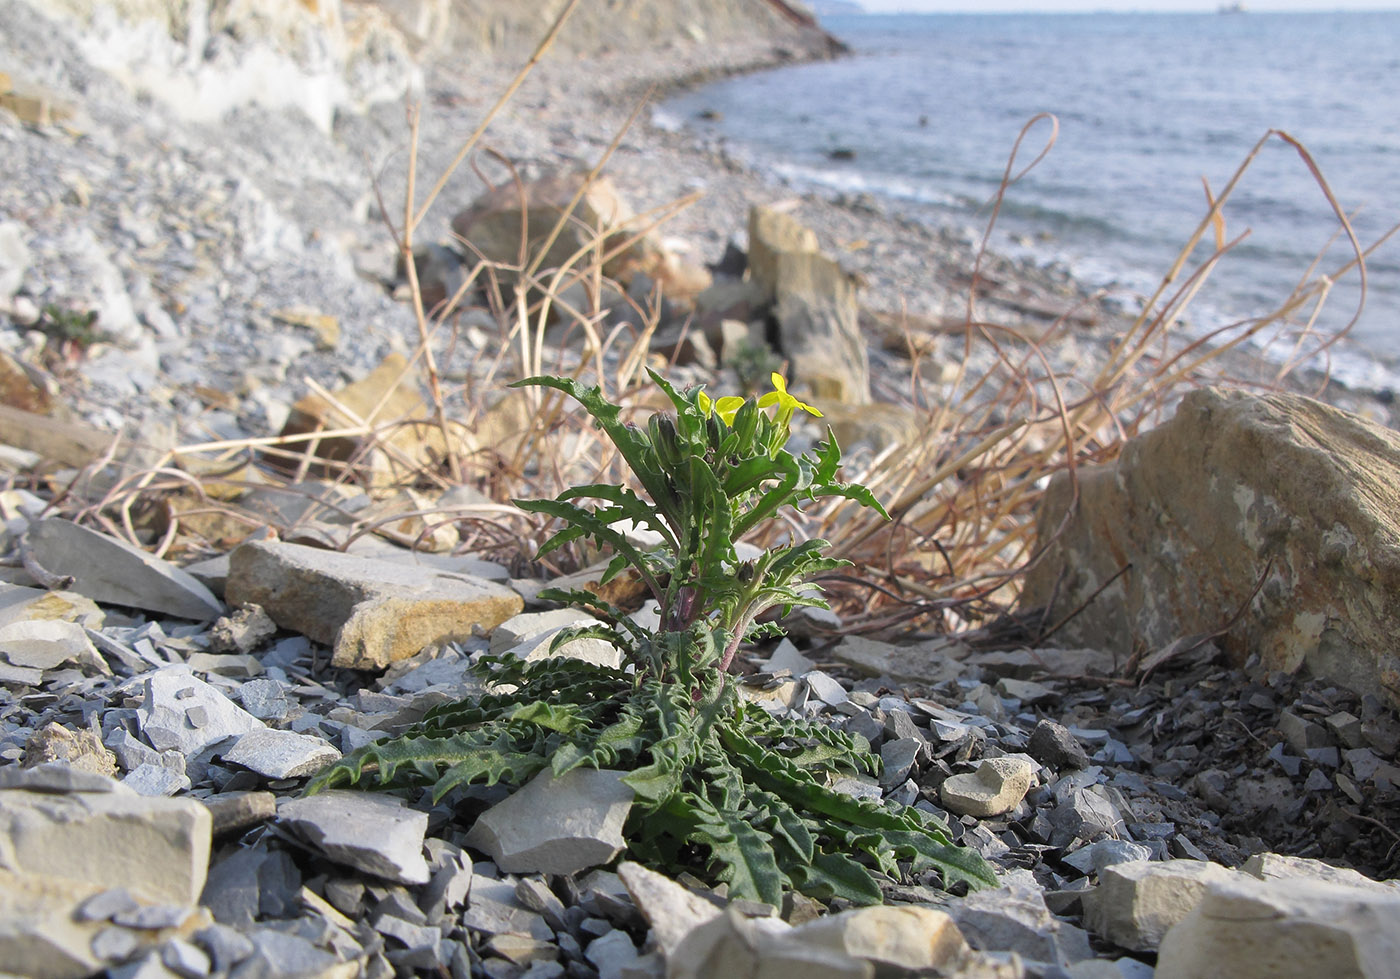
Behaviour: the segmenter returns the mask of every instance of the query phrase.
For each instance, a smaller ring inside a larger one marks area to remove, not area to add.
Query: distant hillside
[[[558,44],[561,49],[583,53],[649,49],[672,43],[716,43],[764,38],[801,49],[830,47],[830,43],[815,22],[812,9],[821,5],[795,0],[707,0],[702,4],[691,0],[626,0],[620,3],[584,3],[578,7]],[[446,30],[459,45],[496,52],[531,49],[564,0],[550,0],[524,5],[515,0],[449,0]]]
[[[860,4],[851,0],[807,0],[807,6],[819,17],[842,15],[861,14],[866,12]]]

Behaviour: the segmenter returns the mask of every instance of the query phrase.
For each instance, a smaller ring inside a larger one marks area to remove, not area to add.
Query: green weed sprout
[[[729,895],[780,905],[785,889],[867,905],[883,900],[878,876],[898,879],[936,869],[945,886],[995,886],[995,873],[975,851],[953,846],[943,826],[921,810],[861,800],[829,787],[842,774],[879,774],[880,760],[865,739],[819,722],[780,719],[741,698],[727,673],[742,642],[781,633],[776,624],[757,622],[768,609],[824,605],[811,578],[847,563],[822,556],[827,543],[818,539],[770,549],[750,561],[738,558],[735,544],[778,511],[824,497],[844,497],[885,513],[866,488],[838,481],[839,448],[830,436],[810,454],[793,455],[786,447],[795,412],[820,413],[788,393],[781,375],[772,375],[774,390],[759,398],[710,398],[698,388],[681,392],[651,371],[676,412],[652,415],[645,428],[621,422],[621,409],[593,388],[559,377],[532,377],[516,383],[554,388],[578,400],[616,447],[647,497],[619,484],[572,487],[553,500],[516,501],[521,508],[555,518],[564,526],[540,547],[543,554],[585,537],[614,551],[604,582],[631,568],[659,602],[660,626],[649,630],[591,592],[548,590],[541,596],[587,608],[600,616],[600,624],[560,631],[551,649],[585,636],[607,639],[625,652],[630,669],[615,669],[558,656],[525,663],[512,656],[480,658],[472,669],[499,693],[437,707],[402,738],[361,748],[319,775],[308,791],[355,783],[373,771],[382,787],[430,786],[434,801],[469,783],[521,785],[547,768],[556,779],[581,766],[622,771],[635,796],[625,831],[629,857],[671,874],[687,872],[728,884]],[[660,545],[640,549],[617,526],[627,520],[656,532]]]

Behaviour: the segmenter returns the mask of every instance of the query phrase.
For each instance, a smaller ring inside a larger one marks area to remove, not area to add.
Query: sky
[[[1034,0],[858,0],[869,12],[992,12],[1027,11],[1042,12],[1065,11],[1153,11],[1214,12],[1221,4],[1207,0],[1060,0],[1038,1]],[[1338,0],[1330,3],[1325,0],[1259,0],[1245,4],[1252,11],[1293,11],[1346,9],[1351,10],[1384,10],[1400,8],[1398,0]]]

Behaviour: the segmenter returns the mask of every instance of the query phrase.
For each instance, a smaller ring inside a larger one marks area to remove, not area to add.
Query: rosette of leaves
[[[625,650],[631,667],[619,670],[557,656],[527,663],[512,657],[483,657],[472,667],[490,691],[479,698],[437,706],[404,737],[361,748],[319,775],[308,791],[374,780],[381,788],[429,788],[434,801],[467,784],[520,786],[546,768],[557,778],[580,766],[623,771],[636,797],[625,830],[630,857],[672,874],[685,871],[728,884],[730,895],[779,904],[784,889],[867,904],[882,900],[878,880],[937,870],[945,886],[994,886],[994,872],[975,851],[954,846],[940,823],[918,810],[863,801],[829,787],[841,775],[878,774],[881,762],[864,739],[819,723],[776,718],[740,698],[727,673],[740,642],[778,631],[756,621],[768,608],[824,605],[811,578],[844,563],[822,556],[825,541],[809,541],[767,550],[754,560],[739,560],[734,543],[777,511],[825,496],[843,496],[884,511],[865,488],[837,480],[840,452],[831,439],[797,457],[785,448],[794,411],[816,411],[788,394],[780,376],[774,374],[775,391],[756,399],[709,399],[699,390],[680,392],[653,373],[677,412],[652,417],[644,428],[621,422],[621,410],[595,389],[550,376],[519,382],[556,388],[579,401],[614,443],[646,495],[612,483],[575,487],[549,501],[516,501],[522,508],[556,518],[563,527],[540,547],[544,553],[585,537],[615,550],[605,580],[630,567],[644,581],[660,605],[660,627],[647,630],[590,592],[543,593],[595,611],[602,624],[560,632],[553,648],[584,635],[606,638]],[[615,526],[626,519],[655,531],[662,543],[639,549]]]

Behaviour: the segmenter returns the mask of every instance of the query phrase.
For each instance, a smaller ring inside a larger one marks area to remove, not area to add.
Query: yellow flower
[[[717,414],[726,425],[732,425],[735,415],[744,402],[744,398],[733,396],[722,397],[717,401],[712,401],[702,390],[698,395],[699,405],[702,411],[708,415],[712,413]]]
[[[801,409],[817,417],[822,417],[822,413],[818,409],[799,400],[787,392],[785,379],[778,372],[773,372],[770,379],[776,391],[763,395],[758,402],[759,408],[766,408],[775,404],[779,407],[778,418],[780,422],[789,421],[795,409]]]

